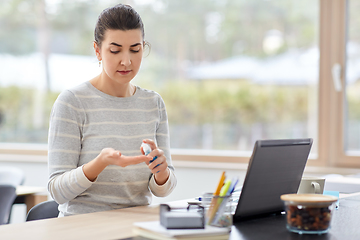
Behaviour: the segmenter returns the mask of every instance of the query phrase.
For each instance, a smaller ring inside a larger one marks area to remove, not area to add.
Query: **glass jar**
[[[286,194],[281,196],[281,200],[283,200],[285,205],[286,213],[286,226],[289,231],[294,232],[301,234],[321,234],[326,233],[330,229],[330,225],[334,208],[334,203],[338,200],[336,197],[317,194]]]

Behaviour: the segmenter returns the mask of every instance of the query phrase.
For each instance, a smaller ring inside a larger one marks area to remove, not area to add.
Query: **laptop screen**
[[[298,189],[311,148],[313,140],[309,138],[305,139],[293,139],[271,140],[260,140],[255,143],[252,155],[250,159],[242,189],[236,210],[234,216],[234,221],[245,219],[251,217],[280,212],[284,210],[284,205],[280,198],[281,194],[296,193]]]

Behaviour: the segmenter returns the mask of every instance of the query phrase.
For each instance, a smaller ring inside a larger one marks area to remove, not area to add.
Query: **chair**
[[[43,219],[54,218],[58,217],[59,212],[58,208],[58,204],[53,200],[49,200],[38,204],[31,208],[28,213],[26,219],[26,221],[30,221]]]
[[[4,184],[0,185],[0,225],[7,224],[9,219],[10,213],[12,206],[13,203],[17,195],[16,194],[16,189],[14,186],[10,185],[2,185]]]
[[[4,184],[11,185],[15,186],[15,187],[19,185],[23,185],[25,178],[24,172],[19,168],[13,167],[3,167],[3,165],[0,169],[0,184]]]
[[[19,168],[15,167],[3,167],[3,165],[0,169],[0,184],[7,185],[11,185],[15,187],[15,188],[20,185],[24,185],[23,184],[25,180],[25,175],[23,171]],[[10,222],[11,212],[12,211],[11,208],[8,215],[8,219],[6,223],[8,223]],[[1,223],[1,219],[0,221]]]

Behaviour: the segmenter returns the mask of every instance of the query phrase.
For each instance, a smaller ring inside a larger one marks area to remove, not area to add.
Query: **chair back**
[[[14,186],[10,185],[5,185],[1,184],[0,187],[0,225],[7,224],[12,206],[13,203],[16,197],[16,189]]]
[[[19,168],[13,167],[3,167],[3,165],[0,169],[0,184],[12,185],[16,187],[16,186],[24,184],[25,176],[24,171]]]
[[[28,213],[26,219],[26,221],[30,221],[44,219],[53,218],[58,217],[59,214],[58,205],[54,200],[50,200],[38,204],[31,208]]]

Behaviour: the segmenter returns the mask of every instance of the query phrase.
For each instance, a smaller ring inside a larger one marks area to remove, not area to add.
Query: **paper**
[[[209,226],[206,226],[205,229],[166,229],[165,227],[161,226],[159,221],[149,221],[147,222],[135,222],[134,224],[135,228],[146,230],[151,233],[156,233],[164,237],[168,237],[169,239],[174,238],[174,239],[181,238],[188,239],[186,238],[197,237],[213,236],[228,235],[230,231],[230,229],[228,228],[221,228]],[[137,233],[141,233],[136,231],[135,231]]]

